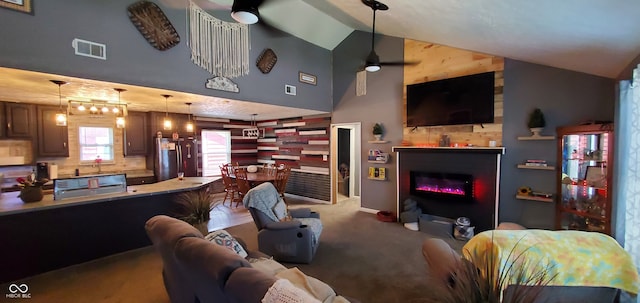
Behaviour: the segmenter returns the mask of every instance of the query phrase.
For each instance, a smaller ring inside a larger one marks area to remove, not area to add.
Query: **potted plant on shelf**
[[[383,130],[382,125],[379,123],[375,123],[375,124],[373,127],[372,132],[377,141],[381,141]]]
[[[541,110],[542,109],[536,108],[530,113],[529,117],[528,126],[531,132],[532,132],[532,136],[540,136],[540,133],[546,125],[546,123],[544,115]]]

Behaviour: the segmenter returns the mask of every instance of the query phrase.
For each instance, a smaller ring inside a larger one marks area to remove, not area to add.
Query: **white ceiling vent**
[[[85,56],[99,59],[106,60],[106,46],[107,45],[75,38],[72,42],[72,45],[75,50],[75,55]]]

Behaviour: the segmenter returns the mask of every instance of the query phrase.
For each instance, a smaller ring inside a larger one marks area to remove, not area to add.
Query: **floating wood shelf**
[[[529,200],[534,201],[547,202],[551,203],[554,202],[553,198],[538,197],[534,196],[516,195],[516,198],[522,200]]]
[[[369,163],[374,163],[385,164],[389,161],[381,160],[368,160]]]
[[[518,167],[516,168],[525,169],[542,170],[554,170],[556,169],[555,166],[529,166],[522,164],[516,166]]]
[[[555,136],[521,136],[516,138],[519,140],[554,140],[556,139]]]
[[[368,143],[375,144],[383,144],[391,142],[389,141],[382,141],[375,140],[371,141],[368,141]]]

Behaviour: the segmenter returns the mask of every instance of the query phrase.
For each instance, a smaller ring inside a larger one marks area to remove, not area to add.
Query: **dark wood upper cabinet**
[[[6,137],[6,121],[5,110],[5,106],[4,102],[0,102],[0,138],[2,138]]]
[[[144,112],[128,112],[124,132],[124,156],[132,156],[137,155],[144,156],[148,154],[150,142],[150,134],[148,124],[148,114]]]
[[[164,130],[164,121],[167,113],[161,112],[151,112],[151,132],[155,138],[157,132],[161,132],[164,138],[165,137],[171,138],[173,133],[177,132],[181,138],[182,137],[192,136],[194,134],[186,132],[186,124],[189,117],[185,114],[169,113],[168,116],[172,123],[172,130]]]
[[[5,109],[4,107],[5,114],[4,116],[6,120],[6,138],[29,138],[33,137],[33,130],[31,125],[35,125],[34,120],[34,105],[30,104],[16,103],[5,103]]]
[[[43,157],[69,157],[68,128],[67,126],[57,126],[55,120],[55,115],[59,112],[59,108],[55,106],[37,106],[37,126],[38,124],[37,134],[38,156]]]

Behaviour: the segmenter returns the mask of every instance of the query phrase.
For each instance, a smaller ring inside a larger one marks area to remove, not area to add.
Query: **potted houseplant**
[[[542,109],[536,108],[529,114],[528,126],[533,136],[540,136],[540,133],[546,125],[546,123],[544,115],[541,110]]]
[[[177,202],[179,206],[178,218],[192,225],[206,235],[208,233],[207,224],[210,219],[210,212],[215,208],[218,203],[213,201],[214,199],[214,195],[209,189],[203,189],[185,192],[182,193],[177,196]]]
[[[375,124],[373,127],[372,132],[377,141],[380,141],[382,137],[383,131],[382,125],[379,123],[375,123]]]
[[[42,179],[36,180],[33,173],[25,178],[20,177],[15,180],[20,188],[20,193],[18,196],[22,201],[26,203],[42,201],[43,197],[43,193],[42,186],[49,181],[46,179]]]

